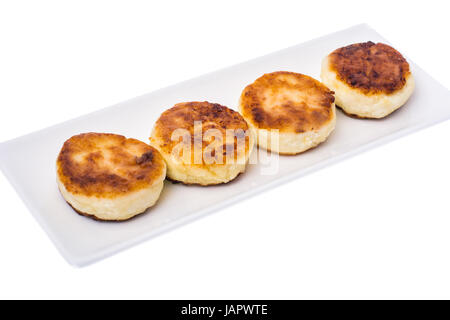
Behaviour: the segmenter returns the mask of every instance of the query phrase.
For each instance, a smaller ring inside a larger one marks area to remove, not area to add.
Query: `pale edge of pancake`
[[[84,215],[92,216],[99,220],[108,220],[117,221],[126,220],[145,211],[156,203],[164,186],[165,169],[160,179],[156,181],[151,186],[144,188],[111,198],[104,198],[97,196],[90,196],[75,194],[68,191],[57,174],[57,185],[63,197],[75,210]]]

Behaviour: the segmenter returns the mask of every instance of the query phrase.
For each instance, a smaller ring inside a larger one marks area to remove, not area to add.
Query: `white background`
[[[83,269],[73,268],[64,261],[4,177],[0,175],[1,222],[0,227],[0,298],[361,298],[450,298],[450,206],[449,202],[450,158],[450,122],[445,122],[257,196]],[[89,1],[0,1],[0,141],[4,141],[169,85],[363,22],[367,22],[410,58],[448,88],[450,67],[448,34],[450,30],[448,1],[279,1]]]

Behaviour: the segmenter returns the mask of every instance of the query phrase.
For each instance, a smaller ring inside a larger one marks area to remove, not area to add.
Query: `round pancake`
[[[246,122],[239,113],[219,104],[206,102],[186,102],[178,104],[162,113],[154,126],[149,142],[160,151],[167,164],[167,178],[187,184],[214,185],[231,181],[240,173],[245,171],[246,165],[253,147],[253,136]]]
[[[397,50],[383,43],[366,42],[354,44],[335,50],[325,58],[322,64],[321,79],[328,87],[335,91],[337,105],[347,113],[362,118],[381,118],[386,116],[403,105],[408,99],[414,90],[414,82],[408,62]]]
[[[265,74],[244,89],[241,95],[239,105],[240,112],[256,133],[258,145],[265,149],[282,154],[297,154],[316,146],[325,140],[335,127],[335,109],[333,92],[320,82],[308,76],[298,73],[279,71]]]
[[[135,139],[129,139],[120,135],[104,133],[84,133],[72,137],[65,142],[58,156],[56,165],[57,169],[57,181],[60,191],[67,202],[79,213],[100,220],[126,220],[144,211],[155,204],[161,192],[166,172],[166,168],[163,158],[155,148]]]

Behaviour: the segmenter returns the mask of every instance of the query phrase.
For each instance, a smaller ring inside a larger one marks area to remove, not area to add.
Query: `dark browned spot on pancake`
[[[141,156],[136,158],[136,163],[139,165],[145,164],[149,164],[151,165],[154,155],[153,153],[154,151],[152,150],[145,153]]]
[[[383,43],[376,43],[370,42],[359,43],[340,48],[332,52],[329,56],[330,68],[336,72],[339,79],[345,82],[350,86],[358,89],[367,94],[372,93],[385,93],[390,94],[404,87],[407,77],[410,73],[409,65],[405,58],[395,49]]]

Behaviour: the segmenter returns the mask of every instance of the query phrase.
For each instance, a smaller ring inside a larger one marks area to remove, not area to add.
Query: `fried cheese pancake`
[[[255,131],[258,145],[267,150],[282,154],[298,154],[316,146],[325,140],[334,129],[336,119],[333,92],[320,82],[306,75],[291,72],[279,71],[265,74],[244,89],[240,98],[239,109],[244,118]]]
[[[150,144],[160,151],[167,164],[167,178],[187,184],[212,185],[224,183],[232,180],[245,170],[250,154],[253,148],[253,137],[246,122],[239,113],[219,104],[206,102],[183,102],[176,105],[162,113],[154,126],[150,139]]]
[[[337,49],[328,55],[323,61],[322,65],[321,78],[324,84],[336,92],[336,105],[343,109],[347,114],[362,118],[383,118],[404,105],[411,95],[414,89],[414,79],[411,73],[409,65],[405,58],[396,50],[388,45],[381,43],[368,42],[358,43]]]
[[[144,211],[155,204],[161,192],[166,173],[166,166],[162,157],[156,149],[140,141],[115,134],[101,133],[83,133],[72,137],[65,142],[57,159],[57,182],[61,193],[65,199],[78,213],[100,220],[126,220]]]

